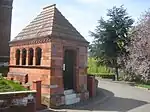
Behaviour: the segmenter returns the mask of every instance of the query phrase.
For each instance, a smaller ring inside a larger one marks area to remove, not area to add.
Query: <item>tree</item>
[[[134,21],[131,18],[128,14],[126,10],[123,6],[118,7],[120,8],[114,7],[111,9],[109,9],[107,14],[108,20],[104,20],[102,17],[98,22],[98,25],[95,30],[95,32],[91,32],[91,36],[94,37],[94,40],[91,46],[90,45],[90,50],[95,58],[96,58],[98,64],[101,65],[105,65],[110,67],[115,68],[115,72],[117,76],[117,81],[118,79],[118,69],[120,66],[119,61],[121,56],[126,56],[128,53],[125,47],[127,46],[130,41],[128,34],[129,29],[131,28]]]
[[[132,79],[130,80],[138,80],[143,81],[147,83],[149,83],[150,79],[150,11],[147,11],[139,20],[135,27],[132,29],[131,36],[131,44],[129,45],[127,50],[129,51],[129,57],[127,61],[126,59],[126,65],[125,67],[127,72],[128,70],[130,76]],[[133,75],[134,77],[131,77]]]

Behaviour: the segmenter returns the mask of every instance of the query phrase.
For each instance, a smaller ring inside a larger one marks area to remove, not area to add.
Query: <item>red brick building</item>
[[[55,4],[47,7],[43,8],[42,12],[27,26],[22,30],[14,40],[10,42],[10,64],[9,73],[16,74],[28,74],[28,84],[34,80],[42,80],[42,94],[46,95],[50,100],[50,102],[57,106],[64,104],[72,104],[80,101],[80,100],[88,98],[87,83],[87,48],[89,43],[84,38],[69,22],[61,13],[56,7]]]
[[[9,42],[10,40],[11,26],[12,10],[12,6],[13,0],[0,0],[0,63],[3,62],[8,62],[9,60]]]

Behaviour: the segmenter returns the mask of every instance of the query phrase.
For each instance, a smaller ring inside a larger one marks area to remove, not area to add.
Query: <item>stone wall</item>
[[[36,112],[36,105],[35,101],[36,97],[36,92],[34,91],[24,91],[20,92],[10,92],[0,93],[0,112]]]

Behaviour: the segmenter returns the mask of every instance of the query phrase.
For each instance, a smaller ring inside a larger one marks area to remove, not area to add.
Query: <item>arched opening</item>
[[[29,49],[28,60],[28,65],[33,65],[33,60],[34,52],[33,48],[31,48]]]
[[[16,65],[20,65],[20,50],[18,48],[16,51]]]
[[[41,65],[41,61],[42,53],[42,49],[38,47],[37,49],[36,47],[36,65]]]
[[[26,49],[23,49],[22,52],[22,65],[26,65],[26,58],[27,52],[26,54]]]

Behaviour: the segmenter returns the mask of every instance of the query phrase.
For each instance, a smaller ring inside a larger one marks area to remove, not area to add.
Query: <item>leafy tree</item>
[[[107,14],[108,20],[104,20],[102,17],[98,22],[98,25],[95,30],[95,32],[91,32],[91,36],[95,37],[94,38],[94,40],[91,46],[90,45],[90,50],[95,58],[96,58],[98,64],[101,65],[105,65],[114,68],[117,76],[117,81],[118,79],[118,69],[120,66],[120,57],[126,56],[128,53],[125,47],[127,46],[130,41],[128,34],[129,29],[131,28],[134,21],[131,18],[128,14],[126,10],[123,6],[118,7],[120,8],[114,7],[111,9],[109,9]]]

